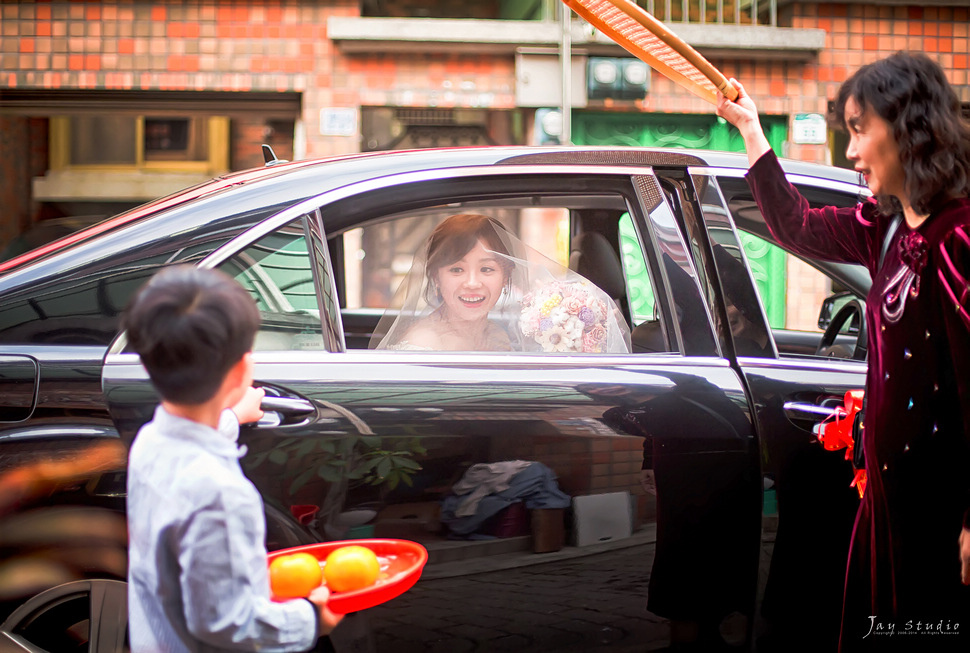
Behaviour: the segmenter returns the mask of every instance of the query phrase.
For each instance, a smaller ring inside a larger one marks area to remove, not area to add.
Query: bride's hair
[[[481,240],[487,249],[502,255],[497,258],[497,263],[502,269],[506,282],[510,279],[514,266],[509,250],[502,236],[508,232],[501,223],[490,217],[479,214],[457,214],[449,217],[437,226],[429,238],[426,259],[427,293],[435,293],[436,275],[439,269],[462,259]],[[434,301],[435,297],[425,297],[430,303]]]

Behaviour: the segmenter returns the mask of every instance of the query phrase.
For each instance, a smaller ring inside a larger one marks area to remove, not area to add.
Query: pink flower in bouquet
[[[523,297],[520,328],[524,336],[536,342],[544,351],[557,352],[603,352],[605,343],[606,321],[610,313],[605,301],[596,295],[603,294],[585,281],[567,282],[554,281],[539,284]]]
[[[583,343],[584,351],[591,352],[601,352],[604,350],[605,340],[607,334],[606,330],[603,326],[596,324],[588,331],[583,334]]]
[[[570,314],[574,315],[578,315],[585,303],[575,296],[569,296],[564,299],[561,306]]]
[[[579,287],[573,287],[569,289],[570,295],[582,303],[587,303],[590,299],[589,293],[585,290]]]
[[[530,337],[536,336],[540,331],[540,322],[538,314],[534,314],[527,317],[523,315],[523,316],[520,320],[520,325],[523,335]]]

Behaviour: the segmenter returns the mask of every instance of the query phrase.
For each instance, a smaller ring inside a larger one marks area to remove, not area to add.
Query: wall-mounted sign
[[[322,108],[320,111],[320,134],[326,136],[354,136],[358,134],[358,110],[355,108]]]
[[[810,113],[808,114],[796,114],[794,118],[792,136],[792,142],[796,144],[825,144],[827,141],[827,124],[824,116],[816,113]]]

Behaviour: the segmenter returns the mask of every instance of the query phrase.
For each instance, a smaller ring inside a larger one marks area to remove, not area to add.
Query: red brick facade
[[[753,94],[762,98],[767,90],[772,99],[763,108],[769,113],[824,112],[828,101],[834,98],[840,83],[861,65],[881,58],[900,50],[924,52],[938,60],[946,71],[962,102],[970,102],[970,78],[968,74],[968,54],[970,50],[970,7],[923,7],[919,2],[910,6],[888,6],[804,3],[795,6],[791,27],[818,27],[827,31],[826,48],[820,52],[816,62],[777,71],[777,65],[767,74],[756,70]],[[794,158],[825,162],[824,151],[819,153],[820,146],[792,146],[789,155]],[[790,98],[790,108],[785,106],[786,98]]]
[[[297,153],[310,157],[359,151],[360,136],[323,136],[319,131],[320,109],[330,107],[354,109],[364,106],[425,107],[471,107],[501,110],[515,109],[515,63],[512,54],[428,54],[417,44],[405,52],[364,54],[343,52],[328,38],[327,21],[332,16],[360,16],[360,0],[164,0],[155,2],[130,0],[0,3],[0,104],[6,89],[71,89],[296,92],[302,94],[302,117],[305,128],[305,150]],[[900,49],[923,51],[939,58],[964,102],[970,102],[968,9],[808,2],[782,5],[778,25],[826,30],[826,47],[810,62],[744,59],[740,49],[737,58],[712,60],[726,73],[743,81],[766,114],[824,113],[840,82],[860,65]],[[640,107],[649,112],[711,114],[712,108],[654,73],[650,94]],[[259,163],[257,142],[264,127],[256,115],[250,123],[234,120],[231,165],[238,168]],[[7,206],[23,204],[23,180],[38,173],[33,170],[6,175],[0,183],[0,197]],[[824,162],[830,157],[825,145],[790,145],[787,154],[794,158]],[[23,147],[17,134],[0,134],[4,160]],[[284,139],[275,141],[281,159],[292,155]],[[408,7],[393,2],[401,11],[435,3],[414,1]],[[16,118],[0,123],[18,133],[21,125]],[[481,7],[475,17],[488,17],[489,9]],[[18,211],[17,223],[26,218]]]
[[[309,122],[321,107],[392,106],[479,106],[486,100],[490,108],[514,108],[514,62],[510,56],[402,54],[342,55],[327,37],[327,18],[337,15],[352,16],[361,13],[358,0],[305,1],[137,2],[118,0],[99,2],[24,2],[0,5],[2,24],[0,88],[292,91],[304,93],[304,114]],[[732,60],[714,60],[725,72],[742,80],[767,113],[823,112],[840,82],[858,66],[902,48],[937,55],[966,102],[970,100],[968,73],[968,9],[809,3],[793,4],[779,23],[802,28],[820,27],[828,32],[827,46],[812,63]],[[643,104],[644,110],[676,113],[709,112],[711,107],[687,95],[666,79],[655,75],[652,92]],[[309,129],[307,156],[322,155],[356,150],[357,139],[316,137]],[[791,152],[795,157],[817,159],[812,150]],[[466,91],[446,92],[446,81]]]

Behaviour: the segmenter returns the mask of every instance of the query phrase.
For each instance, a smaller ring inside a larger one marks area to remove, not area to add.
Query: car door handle
[[[275,412],[291,418],[304,416],[315,412],[315,407],[309,400],[288,397],[270,396],[266,396],[262,399],[260,407],[265,412]]]
[[[844,415],[846,410],[841,406],[822,406],[814,404],[801,402],[792,401],[783,403],[783,409],[786,416],[789,420],[809,421],[817,423],[834,417],[841,414]]]

